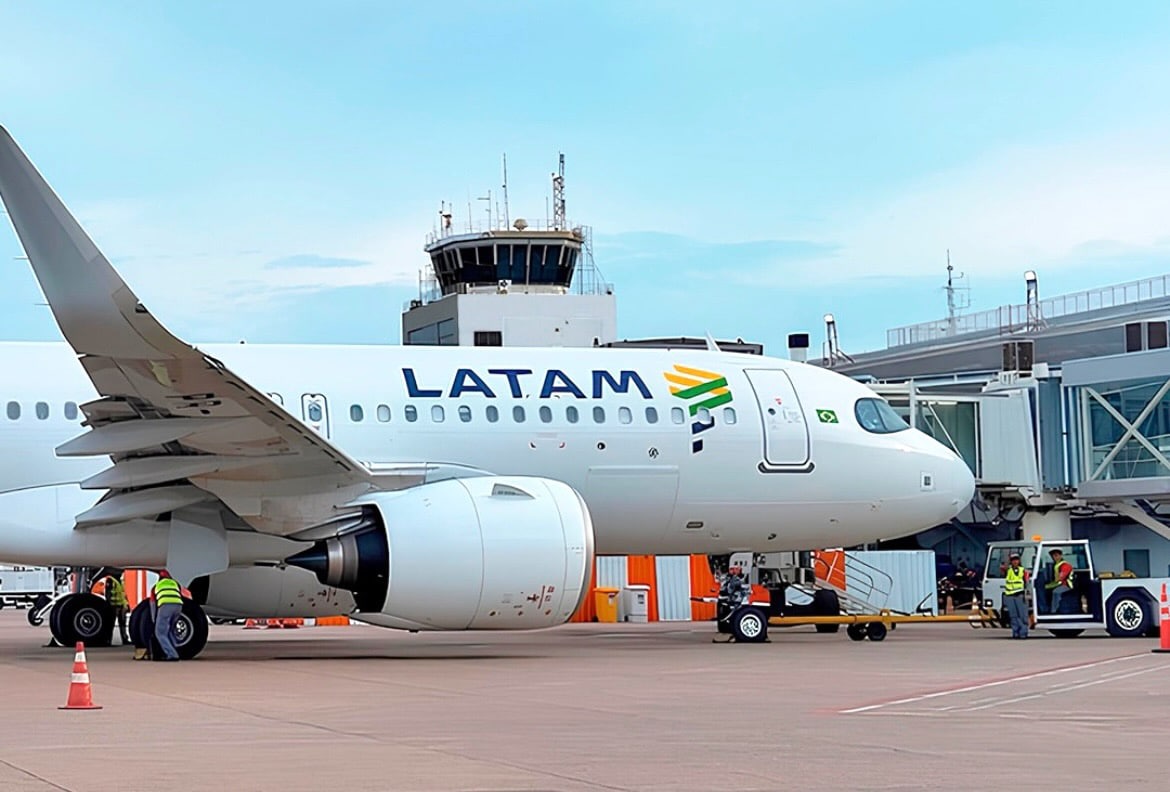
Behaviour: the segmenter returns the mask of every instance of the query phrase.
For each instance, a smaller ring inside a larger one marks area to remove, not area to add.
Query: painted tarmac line
[[[1050,669],[973,685],[964,685],[886,702],[867,705],[837,711],[840,714],[856,714],[953,695],[987,689],[1013,683],[1098,667],[1150,656],[1148,651],[1109,659]]]
[[[1086,688],[1139,676],[1154,671],[1162,670],[1166,667],[1160,665],[1126,673],[1107,675],[1094,680],[1088,680],[1063,686],[1054,686],[1043,692],[1016,697],[1003,699],[978,706],[961,709],[962,712],[971,712],[983,710],[995,706],[1008,705],[1022,701],[1057,694],[1066,693]]]

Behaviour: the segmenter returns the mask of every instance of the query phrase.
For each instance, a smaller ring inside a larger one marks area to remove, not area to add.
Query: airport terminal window
[[[417,421],[417,408],[413,405],[407,405],[404,409],[404,414],[407,421],[412,423]]]
[[[525,422],[526,418],[525,410],[523,406],[518,405],[513,408],[513,418],[515,422],[520,423]]]
[[[735,409],[730,407],[728,407],[723,409],[724,423],[728,425],[732,425],[737,423],[737,415]]]
[[[604,423],[606,419],[605,415],[605,411],[603,407],[597,406],[593,408],[593,418],[594,422],[599,424]]]
[[[18,420],[21,414],[20,403],[13,401],[7,402],[7,417],[11,420]]]
[[[909,428],[907,424],[887,402],[878,398],[864,398],[858,400],[855,406],[855,415],[858,422],[864,430],[873,433],[881,434],[898,432]]]
[[[78,407],[76,403],[72,402],[66,402],[64,406],[64,415],[66,419],[72,421],[77,419],[78,415]]]
[[[578,409],[574,406],[571,405],[566,407],[566,418],[569,423],[574,424],[578,422],[579,418]]]
[[[461,405],[458,409],[458,414],[461,421],[466,423],[471,422],[472,416],[471,408],[466,405]]]
[[[473,336],[474,346],[480,347],[485,346],[493,346],[497,347],[502,346],[502,331],[475,331]]]
[[[361,422],[364,418],[364,412],[362,406],[354,404],[350,408],[350,420],[356,423]]]
[[[433,405],[431,409],[432,421],[438,423],[444,422],[445,418],[445,413],[444,408],[440,405]]]
[[[540,420],[544,423],[550,423],[552,420],[552,412],[550,407],[546,406],[540,406],[539,412]]]
[[[624,407],[619,407],[618,413],[619,423],[624,424],[628,424],[632,423],[632,412],[629,407],[622,406]]]
[[[389,422],[391,419],[391,415],[390,406],[383,404],[379,404],[376,411],[377,419],[380,422]]]
[[[680,407],[673,407],[671,410],[671,419],[673,424],[683,424],[685,420],[685,415],[683,409]]]
[[[646,407],[645,414],[646,422],[650,424],[656,424],[658,421],[658,413],[655,407]]]
[[[493,423],[497,422],[499,419],[499,413],[497,408],[493,405],[486,406],[486,418],[488,422]]]
[[[47,419],[49,415],[49,407],[47,403],[43,402],[37,402],[35,406],[35,412],[38,419],[43,420]]]

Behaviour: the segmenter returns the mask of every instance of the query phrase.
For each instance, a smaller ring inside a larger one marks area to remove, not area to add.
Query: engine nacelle
[[[305,618],[349,614],[354,608],[354,598],[351,592],[321,584],[313,574],[299,567],[234,567],[213,575],[197,578],[189,587],[195,600],[212,616],[239,618]]]
[[[567,622],[586,596],[594,559],[594,537],[588,509],[579,494],[568,485],[550,479],[519,477],[478,477],[443,481],[397,492],[371,494],[355,502],[364,507],[363,525],[289,558],[287,563],[313,571],[325,585],[352,590],[362,620],[388,627],[439,630],[486,629],[533,629]]]

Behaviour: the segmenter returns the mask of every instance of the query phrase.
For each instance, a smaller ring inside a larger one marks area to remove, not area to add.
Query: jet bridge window
[[[350,417],[351,421],[357,423],[362,421],[364,417],[364,412],[362,406],[354,404],[350,408]]]
[[[898,432],[910,428],[907,424],[888,403],[881,399],[875,398],[864,398],[858,400],[855,405],[855,414],[858,422],[864,430],[873,433],[881,434]]]
[[[64,417],[70,421],[76,420],[78,416],[78,407],[76,403],[72,402],[66,402],[64,405]]]
[[[391,419],[391,415],[390,406],[383,404],[379,404],[376,410],[376,414],[378,422],[389,422]]]
[[[19,420],[21,413],[20,403],[13,401],[7,403],[6,413],[9,420]]]
[[[35,411],[36,415],[39,420],[46,420],[49,416],[49,407],[47,403],[43,402],[37,402],[35,406]]]

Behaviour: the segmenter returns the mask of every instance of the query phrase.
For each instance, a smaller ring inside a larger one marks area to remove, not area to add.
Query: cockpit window
[[[855,415],[862,428],[871,433],[883,434],[897,432],[910,428],[907,424],[887,402],[878,398],[862,398],[857,401],[855,407]]]

